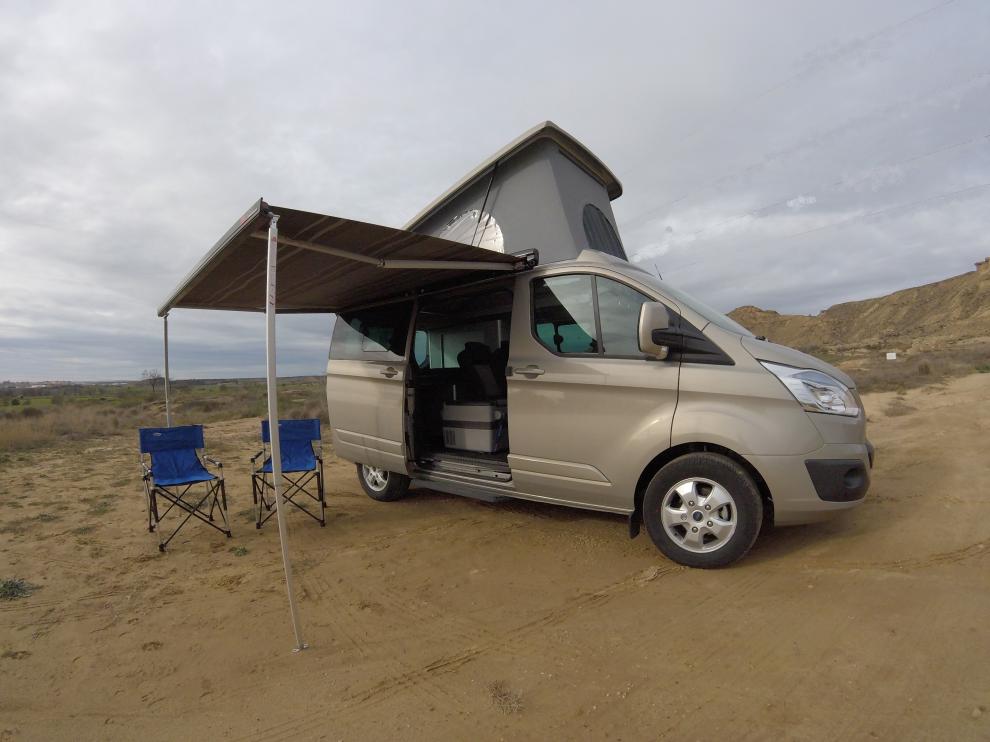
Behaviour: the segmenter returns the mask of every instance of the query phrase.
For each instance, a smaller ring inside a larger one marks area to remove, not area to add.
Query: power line
[[[904,210],[911,211],[928,203],[984,189],[990,188],[990,182],[984,183],[955,190],[936,194],[902,204],[895,205],[850,217],[813,228],[785,235],[767,238],[761,242],[764,244],[793,239],[810,234],[843,227],[855,222],[868,219],[888,213]],[[699,260],[681,266],[681,269],[704,262]]]
[[[990,139],[990,132],[969,139],[942,146],[933,150],[896,161],[884,161],[873,166],[869,169],[872,171],[880,167],[890,167],[907,164],[980,141]],[[772,208],[786,204],[791,199],[785,198],[781,199],[748,211],[742,214],[727,218],[692,232],[687,233],[687,236],[694,237],[719,227],[757,215]],[[854,186],[871,178],[872,174],[868,174],[851,181],[841,178],[831,182],[820,184],[814,187],[800,189],[814,191],[841,186]]]
[[[833,63],[856,49],[867,45],[878,38],[935,12],[956,2],[956,0],[945,0],[945,1],[880,29],[865,37],[847,42],[827,60],[818,60],[758,93],[742,97],[731,104],[718,115],[719,122],[728,114],[738,109],[744,104],[751,104],[771,95],[795,81],[812,73],[828,63]],[[679,139],[674,146],[682,144],[712,129],[718,121],[712,121],[707,124],[700,125]],[[647,166],[643,164],[639,169]]]
[[[736,171],[720,176],[700,185],[677,198],[641,212],[623,221],[623,227],[628,228],[643,222],[650,217],[712,187],[756,170],[770,161],[800,151],[807,145],[798,144],[787,149],[774,152]],[[899,108],[907,106],[917,106],[920,102],[933,97],[939,97],[971,84],[977,80],[990,77],[990,71],[982,71],[948,87],[942,85],[934,87],[920,96],[914,95],[902,99],[878,111],[846,121],[816,136],[815,139],[819,140],[851,127],[858,121],[862,122],[876,117],[886,117]]]
[[[935,195],[904,204],[887,207],[864,214],[859,215],[818,227],[787,235],[771,238],[767,242],[791,239],[826,230],[841,227],[854,222],[899,210],[913,210],[927,203],[979,190],[990,187],[990,182],[985,183]]]

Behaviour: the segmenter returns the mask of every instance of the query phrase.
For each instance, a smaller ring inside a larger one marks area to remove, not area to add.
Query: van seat
[[[495,373],[492,368],[492,353],[488,346],[480,342],[470,341],[465,344],[465,348],[457,356],[458,365],[464,371],[469,393],[473,399],[487,400],[496,399],[503,395]]]

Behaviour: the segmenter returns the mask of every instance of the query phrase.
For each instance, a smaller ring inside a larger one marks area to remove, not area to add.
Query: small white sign
[[[886,360],[890,361],[898,359],[897,358],[897,353],[895,352],[887,352],[886,355]]]

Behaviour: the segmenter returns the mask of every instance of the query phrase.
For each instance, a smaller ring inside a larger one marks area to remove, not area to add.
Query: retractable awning
[[[477,247],[395,228],[271,205],[259,200],[231,227],[158,310],[158,316],[164,316],[173,308],[215,309],[265,312],[268,228],[272,217],[277,215],[279,232],[277,310],[281,313],[330,313],[370,302],[408,295],[426,288],[478,277],[480,273],[514,272],[534,266],[536,254],[506,255]]]
[[[520,271],[536,266],[537,253],[515,256],[398,229],[270,205],[260,199],[231,227],[158,310],[164,326],[164,349],[166,424],[172,426],[169,389],[168,314],[172,308],[190,308],[266,312],[266,372],[269,421],[279,421],[276,361],[276,312],[337,312],[355,306],[410,295],[427,288],[462,283],[465,279]],[[287,527],[283,515],[283,490],[279,424],[269,425],[273,484],[286,586],[296,651],[306,648],[294,593]]]

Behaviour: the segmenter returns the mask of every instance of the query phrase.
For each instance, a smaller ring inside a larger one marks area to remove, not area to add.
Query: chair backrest
[[[168,428],[139,428],[140,452],[150,454],[152,458],[152,470],[155,481],[180,480],[200,473],[204,470],[195,450],[204,448],[203,425],[190,425]]]
[[[192,450],[204,448],[203,425],[189,425],[166,428],[139,428],[140,452],[153,454],[157,452],[187,449]]]
[[[320,419],[291,419],[279,420],[279,427],[280,441],[292,441],[307,442],[321,440],[321,430]],[[270,443],[270,429],[268,420],[262,420],[262,439],[264,443]]]

